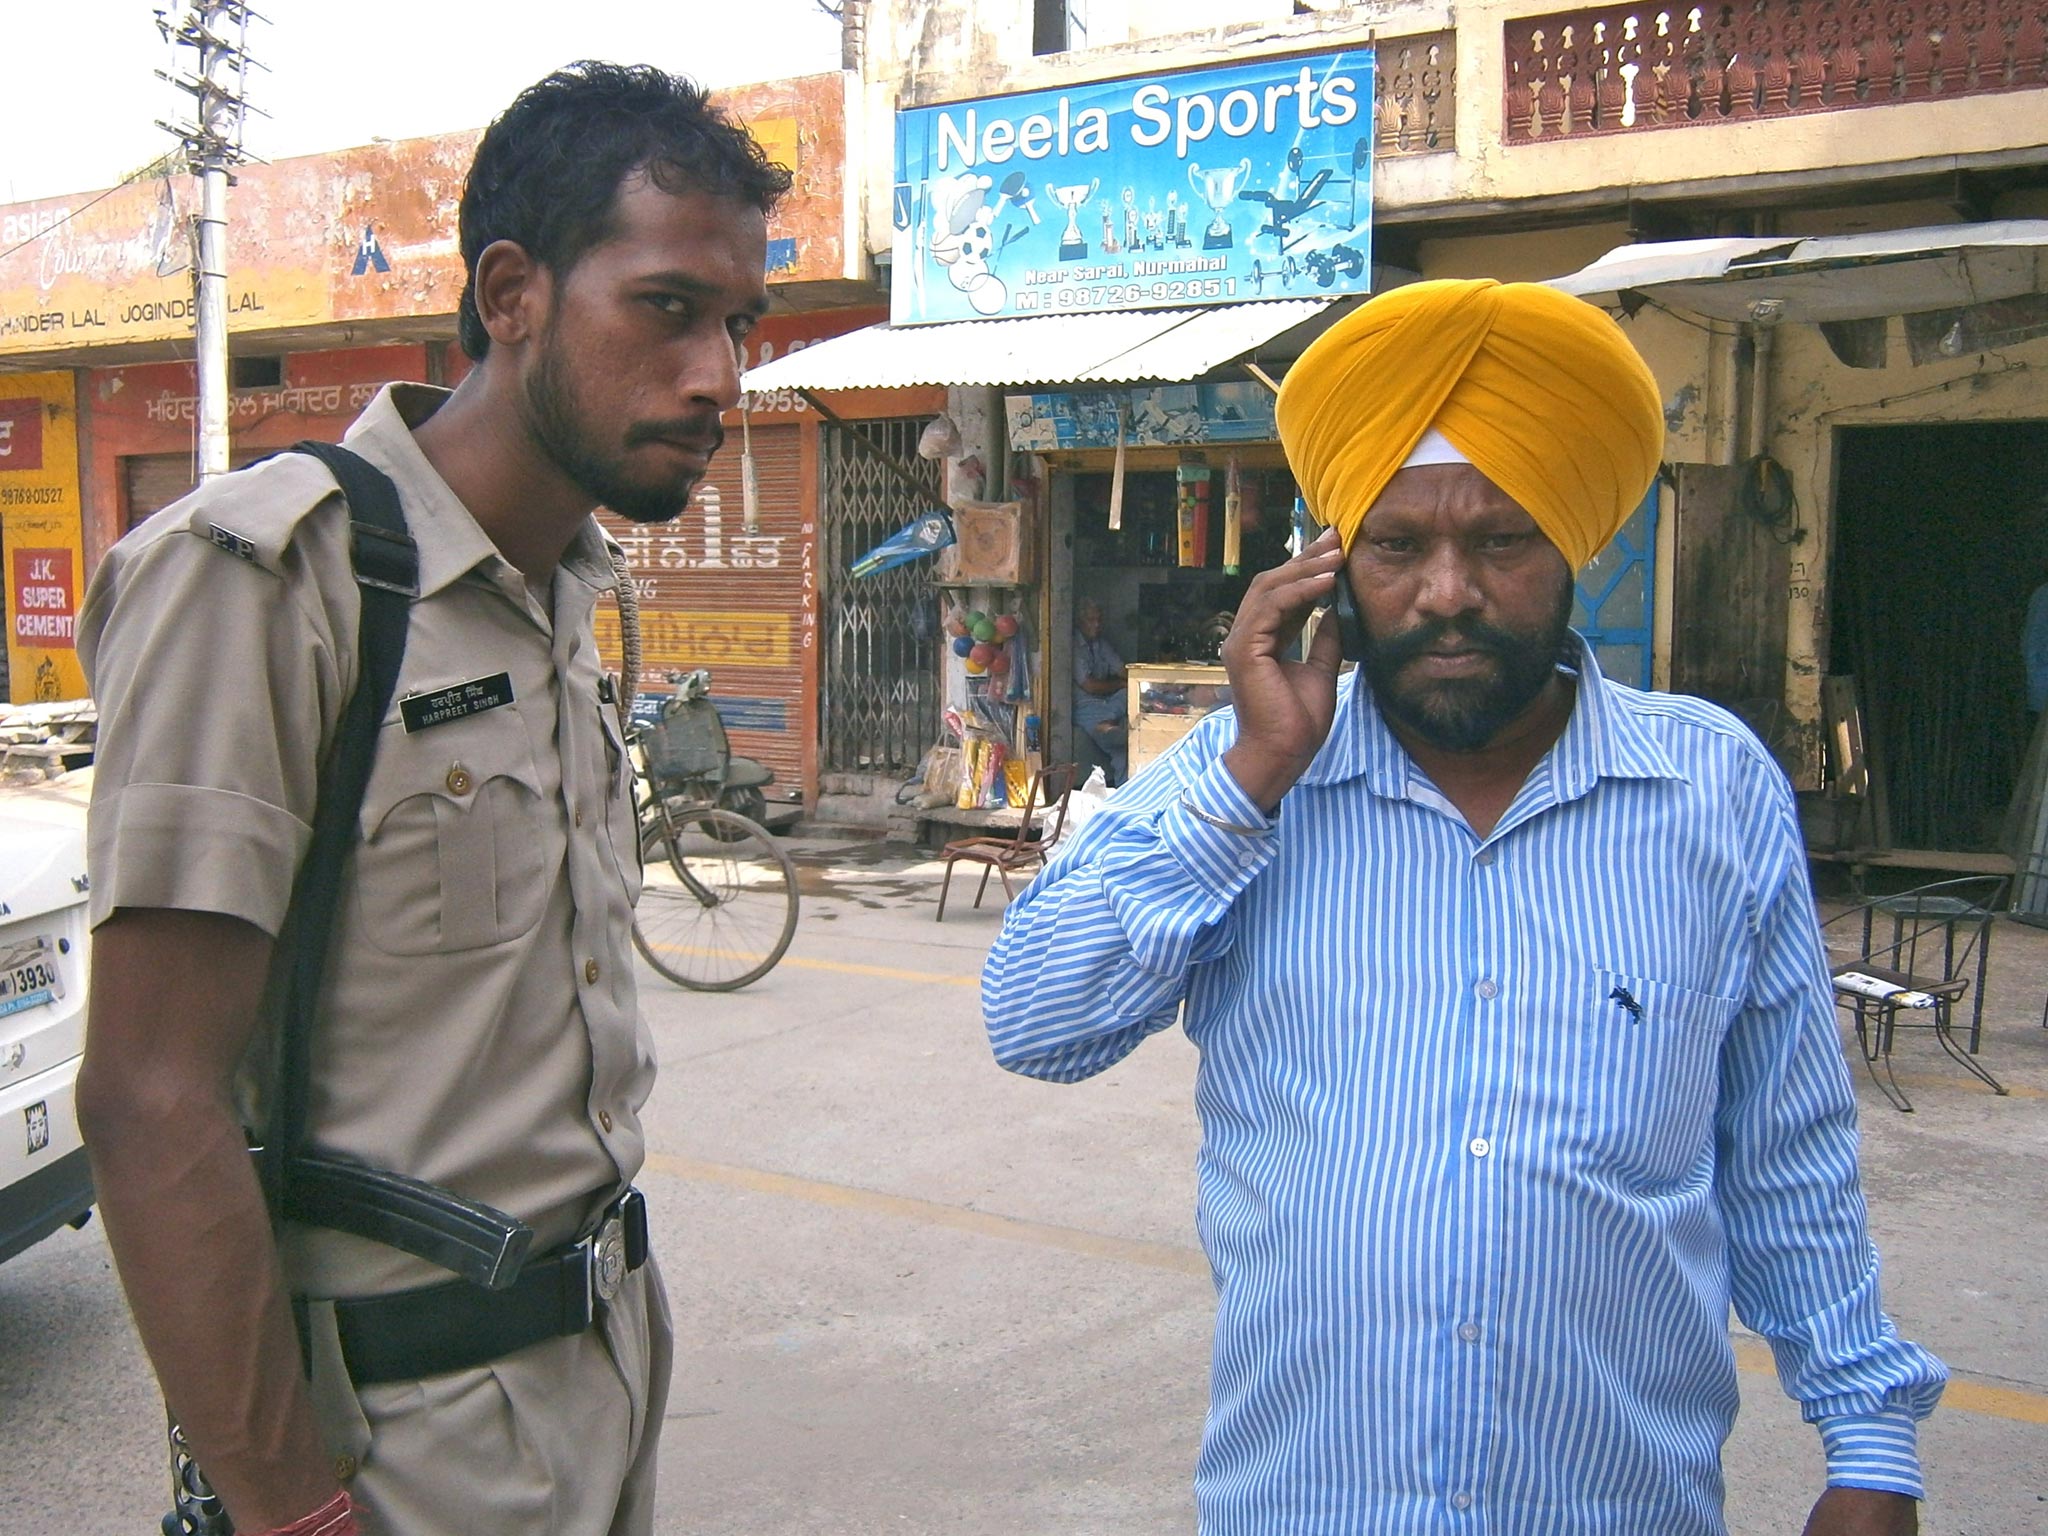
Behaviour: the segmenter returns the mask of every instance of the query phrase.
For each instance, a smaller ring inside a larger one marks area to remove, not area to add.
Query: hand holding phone
[[[1237,742],[1224,754],[1224,763],[1250,798],[1269,814],[1315,756],[1329,732],[1334,718],[1337,676],[1344,648],[1336,622],[1320,624],[1303,660],[1291,656],[1306,621],[1318,606],[1331,602],[1340,587],[1344,556],[1335,530],[1326,530],[1297,556],[1252,580],[1221,653],[1229,675],[1238,726]]]

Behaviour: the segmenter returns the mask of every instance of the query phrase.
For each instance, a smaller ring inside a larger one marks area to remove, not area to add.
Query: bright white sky
[[[250,27],[250,52],[270,70],[253,74],[250,99],[272,117],[251,117],[245,141],[253,153],[269,159],[485,125],[521,88],[559,64],[582,57],[653,63],[715,86],[818,73],[839,68],[839,26],[810,0],[363,0],[256,0],[255,10],[270,20]],[[183,15],[186,0],[0,0],[8,22],[7,116],[15,131],[0,164],[0,203],[103,188],[162,153],[172,142],[155,121],[183,116],[190,99],[153,76],[171,57],[154,24],[157,7]]]

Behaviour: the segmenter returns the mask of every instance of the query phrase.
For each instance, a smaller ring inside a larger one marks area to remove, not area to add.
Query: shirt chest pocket
[[[372,944],[393,955],[425,955],[480,949],[519,938],[536,926],[546,902],[541,788],[527,729],[515,709],[500,708],[409,734],[395,720],[384,727],[363,808],[356,877],[359,923]]]
[[[1718,1090],[1720,1045],[1739,1002],[1655,979],[1603,969],[1594,973],[1578,1008],[1585,1047],[1578,1058],[1576,1122],[1586,1154],[1633,1186],[1657,1186],[1685,1177],[1711,1145]]]

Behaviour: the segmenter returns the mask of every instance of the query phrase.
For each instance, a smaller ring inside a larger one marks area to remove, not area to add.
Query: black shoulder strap
[[[313,1031],[346,859],[358,839],[361,810],[384,718],[393,699],[406,647],[410,605],[419,593],[418,557],[392,480],[361,457],[336,445],[306,440],[293,448],[319,459],[335,477],[351,515],[351,561],[361,600],[358,681],[341,719],[331,759],[322,772],[311,845],[297,875],[279,948],[283,985],[272,1095],[259,1168],[273,1217],[335,1228],[400,1248],[494,1290],[515,1279],[534,1235],[528,1225],[489,1206],[407,1176],[305,1151]]]
[[[351,516],[351,557],[361,601],[358,680],[341,720],[331,761],[322,775],[310,847],[296,877],[289,913],[280,942],[286,968],[277,1065],[265,1139],[265,1186],[275,1209],[283,1195],[285,1165],[304,1149],[313,1023],[346,859],[354,841],[381,725],[395,690],[406,647],[410,603],[418,595],[418,557],[391,479],[353,451],[326,442],[304,441],[291,449],[317,458],[333,473]]]

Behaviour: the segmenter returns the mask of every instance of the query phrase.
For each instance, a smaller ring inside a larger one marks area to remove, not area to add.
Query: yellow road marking
[[[941,1203],[745,1167],[718,1164],[671,1154],[649,1153],[645,1164],[654,1170],[688,1180],[805,1201],[810,1204],[900,1218],[912,1222],[1177,1273],[1207,1277],[1207,1261],[1198,1251],[1178,1245],[1115,1237],[1078,1229],[1049,1225]]]
[[[980,974],[968,976],[828,960],[786,954],[778,964],[792,967],[897,980],[975,987],[980,985]],[[726,958],[758,961],[763,954],[726,951],[711,951],[696,947],[660,944],[650,946],[661,953],[702,956],[714,953]]]
[[[1989,1086],[1964,1072],[1940,1075],[1917,1071],[1897,1072],[1896,1077],[1901,1086],[1923,1091],[1960,1087],[1973,1096],[1998,1097]],[[2005,1082],[2006,1096],[2024,1099],[2048,1099],[2048,1091],[2026,1085]]]
[[[1174,1244],[1124,1238],[825,1181],[651,1151],[645,1165],[653,1171],[692,1182],[803,1201],[818,1206],[897,1218],[921,1224],[1204,1279],[1211,1275],[1205,1256],[1198,1250]],[[1950,1381],[1942,1400],[1944,1408],[2029,1424],[2048,1424],[2048,1394],[1960,1379]],[[1769,1348],[1759,1340],[1739,1337],[1732,1342],[1736,1365],[1742,1372],[1775,1376],[1775,1364]]]
[[[978,988],[981,980],[979,973],[967,976],[818,959],[793,955],[785,957],[782,963],[802,968],[877,977],[881,978],[972,987]]]

